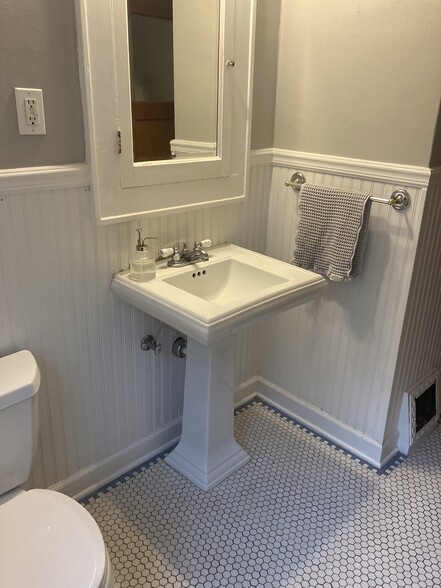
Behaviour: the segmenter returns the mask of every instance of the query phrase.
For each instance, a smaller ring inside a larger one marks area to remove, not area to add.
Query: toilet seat
[[[72,499],[58,492],[34,489],[20,494],[0,506],[0,585],[17,588],[100,588],[106,585],[105,579],[108,575],[106,549],[99,528],[90,514],[80,505]]]

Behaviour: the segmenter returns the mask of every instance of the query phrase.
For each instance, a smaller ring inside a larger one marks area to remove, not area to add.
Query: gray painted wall
[[[437,0],[421,0],[413,2],[408,0],[341,0],[334,2],[319,0],[282,0],[275,128],[275,147],[290,150],[421,166],[429,166],[441,92],[441,2]]]
[[[437,0],[423,0],[419,2],[371,0],[341,0],[337,3],[324,3],[320,0],[283,0],[281,21],[281,0],[258,0],[252,142],[252,148],[275,147],[294,150],[424,166],[441,164],[440,148],[432,149],[441,92],[441,3]],[[3,0],[0,5],[0,53],[2,57],[0,92],[0,168],[9,168],[84,162],[85,158],[84,134],[78,68],[74,7],[74,0]],[[44,92],[47,136],[18,136],[14,95],[15,86],[42,88]]]
[[[0,85],[0,168],[30,167],[85,162],[84,129],[80,89],[74,4],[72,0],[3,0],[0,4],[0,48],[1,62]],[[18,131],[14,87],[43,88],[47,134],[43,136],[19,136]]]
[[[274,140],[274,124],[277,78],[278,50],[281,4],[281,0],[258,0],[257,7],[254,76],[252,130],[251,145],[252,149],[272,148]]]
[[[0,169],[85,162],[84,129],[79,78],[74,0],[24,0],[19,3],[15,0],[3,0],[0,4],[0,50],[2,67],[0,81]],[[252,148],[271,147],[273,142],[274,114],[277,69],[278,33],[280,10],[280,0],[258,0],[256,66],[254,103],[255,102]],[[17,127],[14,87],[42,88],[44,95],[47,135],[43,136],[19,136]]]

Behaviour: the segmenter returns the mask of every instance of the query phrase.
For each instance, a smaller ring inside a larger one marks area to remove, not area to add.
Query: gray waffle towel
[[[348,281],[355,277],[359,274],[368,231],[368,224],[371,202],[369,193],[359,192],[351,190],[308,184],[304,183],[301,188],[300,195],[300,211],[296,239],[296,247],[292,263],[300,267],[311,270],[329,277],[332,281]]]

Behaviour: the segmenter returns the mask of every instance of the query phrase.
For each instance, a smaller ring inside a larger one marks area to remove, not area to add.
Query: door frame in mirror
[[[220,0],[220,41],[218,99],[218,149],[216,157],[133,163],[129,66],[126,0],[76,0],[85,122],[91,178],[91,187],[94,197],[96,220],[101,224],[124,221],[132,218],[178,212],[205,206],[211,206],[243,200],[246,193],[249,154],[255,11],[255,0]],[[118,131],[121,131],[121,154],[118,150]],[[227,65],[228,60],[234,61],[234,69]],[[121,22],[123,8],[125,12],[125,24]]]

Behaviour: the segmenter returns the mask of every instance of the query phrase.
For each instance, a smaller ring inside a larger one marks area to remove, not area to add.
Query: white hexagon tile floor
[[[441,586],[440,512],[441,508],[441,427],[397,467],[382,475],[260,402],[253,402],[236,413],[236,438],[251,455],[251,461],[208,493],[201,491],[170,467],[159,457],[84,501],[85,506],[98,522],[109,550],[118,588],[142,586],[172,588],[190,587],[203,588],[233,587],[237,588],[384,587],[424,588]]]

